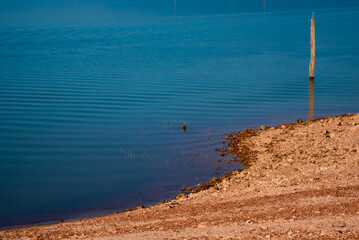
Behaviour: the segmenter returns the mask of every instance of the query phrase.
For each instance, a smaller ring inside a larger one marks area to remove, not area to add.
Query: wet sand
[[[345,116],[331,117],[293,124],[286,124],[271,128],[265,127],[255,131],[249,129],[245,132],[227,135],[228,147],[222,152],[236,155],[247,164],[243,170],[234,172],[223,179],[215,179],[211,182],[200,186],[204,190],[184,196],[180,195],[173,201],[155,206],[114,215],[48,225],[0,231],[0,240],[11,239],[359,239],[359,114]]]

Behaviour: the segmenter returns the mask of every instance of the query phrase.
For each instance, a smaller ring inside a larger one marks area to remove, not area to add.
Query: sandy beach
[[[296,124],[284,124],[274,127],[262,127],[257,130],[248,129],[244,132],[230,134],[226,137],[228,145],[222,150],[223,154],[233,154],[247,166],[242,170],[231,173],[226,178],[218,179],[214,178],[211,182],[198,186],[204,190],[186,195],[180,194],[176,199],[166,203],[123,213],[116,213],[112,215],[61,223],[0,231],[0,240],[15,239],[164,239],[359,239],[359,114],[349,114],[341,116],[302,122],[300,118]]]

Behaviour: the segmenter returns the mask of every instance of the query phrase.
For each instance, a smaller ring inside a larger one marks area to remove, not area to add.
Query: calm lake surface
[[[177,195],[182,186],[192,186],[223,174],[223,170],[233,170],[242,166],[216,162],[220,154],[213,149],[221,147],[224,134],[255,126],[277,124],[283,122],[295,122],[297,118],[308,119],[309,91],[308,70],[310,57],[309,32],[312,11],[316,12],[316,77],[314,83],[314,118],[359,111],[359,1],[353,1],[221,0],[118,0],[90,0],[48,1],[2,0],[0,4],[0,227],[6,227],[108,214],[140,205],[154,204]],[[188,127],[186,133],[181,128],[185,121]]]

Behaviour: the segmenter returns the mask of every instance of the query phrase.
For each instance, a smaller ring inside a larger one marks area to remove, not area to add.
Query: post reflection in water
[[[314,99],[314,79],[309,79],[309,101],[308,116],[308,120],[312,120],[313,118]]]
[[[263,11],[265,14],[266,5],[265,0],[263,0]]]
[[[174,14],[176,17],[176,0],[174,0]]]

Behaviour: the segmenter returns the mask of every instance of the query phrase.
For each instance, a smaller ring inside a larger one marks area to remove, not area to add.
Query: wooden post
[[[309,79],[314,79],[315,60],[315,28],[314,11],[313,14],[311,21],[311,59],[309,69]]]

